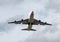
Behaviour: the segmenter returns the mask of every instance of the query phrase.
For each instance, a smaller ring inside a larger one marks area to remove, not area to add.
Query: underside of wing
[[[39,25],[37,24],[44,25],[53,25],[46,22],[42,22],[41,20],[33,19],[34,21],[30,24],[33,25]],[[23,23],[21,24],[26,24],[30,25],[29,19],[25,19],[24,21],[22,18],[22,20],[10,22],[7,23],[11,23],[20,24]]]
[[[17,24],[21,24],[21,21],[14,21],[12,22],[8,22],[9,24],[13,23]]]
[[[44,25],[53,25],[46,22],[42,22],[41,20],[38,20],[34,19],[34,22],[31,24],[35,25],[39,25],[37,24]]]
[[[22,18],[22,20],[10,22],[7,23],[11,23],[20,24],[22,23],[23,24],[27,24],[28,23],[28,19],[23,20]]]
[[[26,20],[22,20],[22,24],[28,24],[28,20],[30,19],[24,19]]]

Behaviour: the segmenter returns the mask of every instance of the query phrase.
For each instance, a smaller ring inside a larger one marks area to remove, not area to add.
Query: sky
[[[59,21],[60,17],[60,0],[0,0],[0,42],[60,42],[60,19]],[[29,16],[32,10],[33,12],[34,10],[34,18],[35,18],[44,22],[47,22],[52,24],[52,26],[48,26],[38,25],[33,25],[32,29],[33,28],[37,30],[38,31],[23,31],[20,29],[27,28],[27,25],[19,24],[15,25],[17,24],[8,24],[9,21],[13,21],[18,20],[29,18]]]

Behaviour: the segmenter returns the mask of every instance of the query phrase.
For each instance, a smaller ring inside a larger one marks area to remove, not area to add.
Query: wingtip
[[[8,22],[8,24],[12,23],[14,22]]]
[[[8,24],[10,23],[9,21]]]
[[[52,26],[52,24],[48,24],[51,26]]]

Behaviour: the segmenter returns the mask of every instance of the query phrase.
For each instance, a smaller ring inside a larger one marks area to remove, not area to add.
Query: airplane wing
[[[41,20],[38,20],[34,19],[34,22],[31,24],[35,25],[39,25],[37,24],[44,25],[53,25],[46,22],[42,22]]]
[[[28,23],[28,19],[23,20],[22,18],[22,20],[10,22],[7,23],[11,24],[9,23],[21,24],[22,23],[23,24],[27,24]]]
[[[37,24],[44,25],[53,25],[46,22],[42,22],[41,20],[32,19],[34,20],[31,24],[34,25],[39,25]],[[28,24],[29,26],[30,22],[29,23],[29,19],[25,19],[24,21],[22,18],[22,20],[10,22],[7,23],[11,23],[20,24],[22,23],[23,24]]]

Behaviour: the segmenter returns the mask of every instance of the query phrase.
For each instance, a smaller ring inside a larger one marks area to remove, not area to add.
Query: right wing
[[[53,25],[46,22],[42,22],[41,20],[38,20],[34,19],[34,22],[31,24],[35,25],[39,25],[37,24],[44,25]]]

